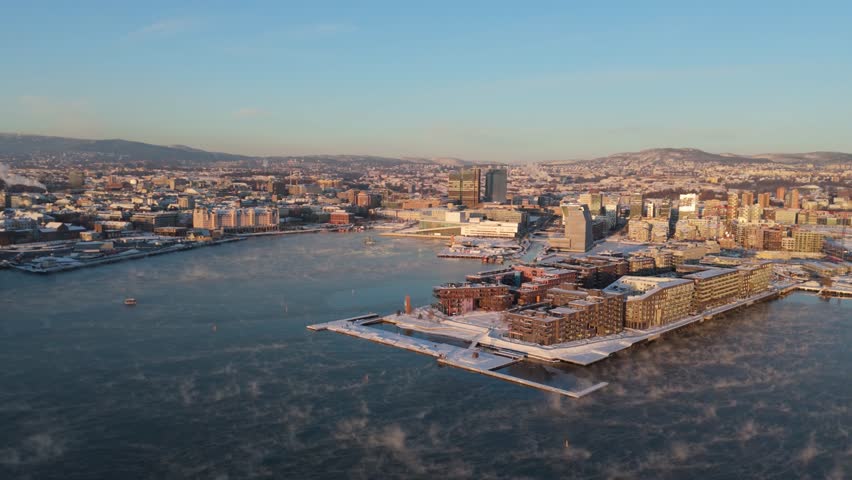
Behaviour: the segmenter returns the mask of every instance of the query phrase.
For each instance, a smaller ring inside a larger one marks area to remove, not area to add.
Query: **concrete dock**
[[[376,314],[368,314],[351,318],[307,326],[311,331],[321,331],[325,330],[368,340],[385,345],[391,346],[435,357],[439,363],[545,391],[573,398],[579,398],[606,386],[606,383],[600,383],[578,391],[566,390],[494,371],[523,360],[524,355],[502,352],[494,354],[477,347],[484,335],[474,339],[469,347],[465,348],[404,335],[367,326],[382,319]]]

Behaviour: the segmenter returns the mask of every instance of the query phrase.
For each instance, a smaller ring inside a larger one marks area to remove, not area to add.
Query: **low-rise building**
[[[353,217],[351,213],[340,210],[334,211],[329,213],[329,219],[328,223],[336,225],[347,225],[353,223]]]
[[[145,231],[151,232],[156,228],[173,226],[177,226],[178,212],[139,212],[133,214],[130,219],[135,228]]]
[[[478,222],[463,223],[461,227],[461,235],[472,237],[515,238],[519,232],[519,223],[510,222],[482,221]]]

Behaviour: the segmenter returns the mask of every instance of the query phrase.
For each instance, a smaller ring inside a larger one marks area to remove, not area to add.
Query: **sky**
[[[527,1],[242,1],[144,1],[16,2],[0,0],[0,131],[94,138],[122,138],[160,144],[182,144],[210,150],[260,155],[349,154],[462,158],[480,161],[538,161],[576,159],[656,147],[693,147],[715,152],[755,153],[852,150],[852,1],[720,1]]]

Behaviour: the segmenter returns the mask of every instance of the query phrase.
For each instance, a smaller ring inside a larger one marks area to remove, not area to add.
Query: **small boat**
[[[137,304],[137,300],[134,298],[127,298],[124,300],[124,304],[128,306],[134,306]]]

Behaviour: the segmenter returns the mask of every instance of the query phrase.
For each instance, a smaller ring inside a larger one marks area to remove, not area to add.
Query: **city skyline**
[[[208,150],[255,155],[354,154],[392,156],[455,157],[484,162],[568,160],[657,147],[693,147],[708,151],[753,154],[783,151],[852,151],[842,126],[849,124],[852,99],[847,90],[852,68],[836,59],[849,57],[848,4],[827,1],[817,5],[730,5],[729,9],[689,7],[667,2],[613,8],[548,5],[525,9],[490,3],[417,10],[386,3],[364,5],[284,6],[259,2],[236,11],[224,5],[182,6],[162,3],[138,7],[103,4],[7,7],[16,20],[0,33],[2,51],[9,62],[0,96],[0,131],[91,138],[124,138],[157,144],[187,144]]]
[[[0,290],[0,425],[0,478],[441,478],[546,479],[601,478],[848,478],[852,467],[848,438],[852,318],[852,84],[852,4],[836,1],[650,2],[365,1],[129,2],[44,2],[4,4],[0,46]]]

